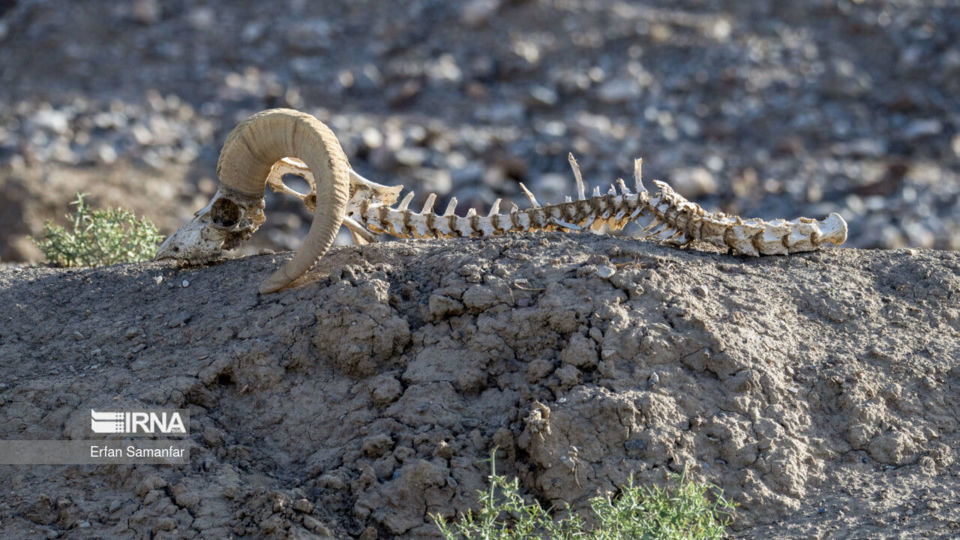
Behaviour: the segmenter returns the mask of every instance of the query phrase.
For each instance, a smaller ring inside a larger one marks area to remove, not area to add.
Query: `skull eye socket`
[[[214,224],[220,227],[229,228],[235,226],[238,222],[241,216],[240,207],[228,199],[224,198],[219,198],[213,205],[211,209],[211,217]]]

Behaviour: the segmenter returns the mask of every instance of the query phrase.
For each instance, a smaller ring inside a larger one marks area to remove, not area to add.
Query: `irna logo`
[[[134,434],[138,433],[147,434],[161,433],[166,434],[185,434],[186,432],[182,418],[179,412],[97,412],[91,408],[91,428],[94,433],[105,434]]]

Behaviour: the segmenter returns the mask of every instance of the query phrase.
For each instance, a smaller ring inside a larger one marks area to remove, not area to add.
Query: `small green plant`
[[[446,539],[517,540],[535,538],[558,540],[578,539],[597,540],[643,539],[666,539],[677,540],[722,538],[734,508],[734,504],[722,496],[718,489],[713,503],[706,496],[711,487],[698,485],[686,479],[686,474],[674,475],[678,485],[674,488],[663,489],[655,487],[634,486],[632,477],[617,498],[599,497],[591,499],[590,504],[597,518],[595,527],[588,529],[577,515],[556,520],[537,502],[527,503],[519,493],[518,479],[509,480],[496,474],[494,455],[491,455],[491,471],[488,490],[478,492],[481,506],[476,515],[469,511],[453,524],[438,515],[432,517]]]
[[[153,224],[145,219],[138,220],[133,213],[119,208],[107,210],[91,209],[84,201],[85,194],[77,193],[76,198],[71,204],[77,207],[74,216],[66,215],[67,219],[72,221],[73,230],[69,231],[48,221],[44,225],[43,240],[33,240],[51,263],[65,267],[90,266],[101,266],[125,262],[137,262],[150,259],[156,254],[157,245],[162,238]]]
[[[591,499],[590,504],[598,519],[598,525],[585,538],[602,540],[652,538],[677,540],[696,539],[718,539],[724,537],[725,531],[735,507],[733,502],[723,497],[722,492],[719,488],[696,484],[686,478],[686,470],[681,474],[673,475],[677,486],[669,488],[643,486],[634,486],[632,477],[622,489],[618,498],[612,500],[608,497],[598,497]],[[710,490],[715,490],[715,499],[712,503],[707,496]]]

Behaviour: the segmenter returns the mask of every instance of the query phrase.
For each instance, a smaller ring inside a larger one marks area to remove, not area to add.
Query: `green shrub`
[[[596,497],[589,502],[597,518],[597,525],[589,530],[578,516],[554,520],[538,502],[526,503],[520,494],[517,479],[509,480],[496,474],[494,459],[491,455],[491,471],[488,490],[478,492],[481,509],[474,515],[470,510],[453,525],[439,516],[432,517],[446,539],[518,540],[532,538],[541,538],[555,540],[580,539],[598,540],[631,539],[708,539],[722,538],[735,505],[723,497],[721,491],[716,488],[715,499],[712,503],[706,496],[711,487],[698,485],[686,479],[686,474],[674,475],[677,482],[675,487],[667,489],[633,486],[632,477],[616,498]]]
[[[145,219],[138,220],[133,213],[119,208],[108,210],[90,209],[84,201],[85,194],[78,193],[71,204],[77,207],[75,215],[65,217],[73,223],[73,230],[69,231],[48,221],[44,225],[43,240],[33,240],[51,263],[65,267],[90,266],[101,266],[125,262],[137,262],[151,259],[156,253],[158,244],[162,238],[153,224]]]

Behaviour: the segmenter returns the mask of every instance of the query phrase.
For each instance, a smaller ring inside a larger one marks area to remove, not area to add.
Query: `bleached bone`
[[[409,205],[412,201],[414,197],[414,192],[407,192],[407,195],[403,198],[398,207],[398,210],[403,211],[407,210]]]
[[[531,191],[521,182],[519,185],[525,195],[531,203],[532,207],[537,208],[541,206]]]
[[[442,216],[432,212],[437,196],[429,193],[420,212],[409,210],[414,194],[410,192],[397,204],[403,186],[387,186],[368,180],[351,169],[333,133],[314,117],[284,108],[260,112],[241,123],[226,139],[218,164],[220,187],[209,203],[159,247],[158,258],[176,258],[194,263],[212,261],[253,234],[264,221],[263,186],[298,198],[316,215],[303,245],[291,261],[261,284],[261,292],[273,292],[291,283],[310,269],[328,249],[341,223],[348,227],[358,243],[376,241],[375,232],[406,238],[488,237],[514,232],[559,231],[617,231],[631,222],[651,218],[644,231],[648,238],[668,232],[666,242],[683,247],[701,241],[740,255],[773,255],[815,250],[825,243],[842,244],[847,236],[847,224],[836,212],[821,221],[808,218],[766,221],[708,212],[678,194],[664,182],[653,181],[658,191],[652,194],[642,185],[642,159],[634,161],[635,191],[631,192],[621,178],[603,195],[596,186],[590,199],[585,197],[586,188],[579,166],[571,153],[568,158],[576,181],[577,201],[567,196],[564,203],[542,206],[524,184],[519,184],[533,207],[521,211],[514,203],[508,214],[499,214],[500,200],[482,217],[472,207],[464,218],[456,215],[457,198],[452,198]],[[306,195],[290,188],[282,180],[285,173],[301,176],[311,188]]]
[[[642,158],[636,158],[634,161],[634,171],[635,189],[638,193],[642,191],[646,191],[646,189],[643,185],[642,180]]]
[[[574,175],[576,184],[577,196],[577,200],[586,200],[585,191],[585,186],[580,168],[573,154],[568,152],[568,160]]]
[[[267,186],[276,193],[282,193],[293,196],[301,200],[310,213],[314,213],[316,208],[316,184],[313,176],[306,164],[297,159],[286,157],[274,164],[267,178]],[[360,186],[372,192],[364,192],[364,196],[378,199],[383,202],[396,200],[398,189],[380,185],[367,180],[351,169],[351,187]],[[348,216],[344,216],[343,224],[349,229],[355,244],[361,245],[376,242],[376,237],[362,226]],[[289,174],[299,176],[310,186],[310,192],[305,194],[299,192],[286,185],[283,181],[283,176]]]
[[[437,197],[435,193],[430,193],[421,210],[421,214],[427,213],[432,211],[435,201]]]
[[[643,230],[645,239],[666,235],[665,240],[683,246],[699,241],[723,248],[737,255],[773,255],[815,250],[825,243],[841,244],[846,240],[847,228],[845,221],[835,213],[820,221],[807,218],[767,221],[707,212],[698,205],[685,199],[663,182],[653,181],[658,190],[653,196],[643,186],[641,175],[642,160],[635,160],[635,193],[631,192],[620,178],[605,195],[597,189],[589,199],[542,206],[532,197],[531,208],[520,210],[515,204],[508,214],[498,214],[499,202],[487,216],[478,216],[472,208],[465,217],[456,216],[450,208],[440,217],[425,209],[420,213],[383,204],[364,204],[356,219],[373,232],[382,232],[405,238],[485,237],[515,232],[602,230],[612,231],[621,230],[627,224],[649,216],[651,220]],[[384,226],[384,222],[401,225],[395,234]]]
[[[449,216],[454,215],[458,202],[456,197],[452,197],[448,203],[448,205],[443,215],[444,216]]]

